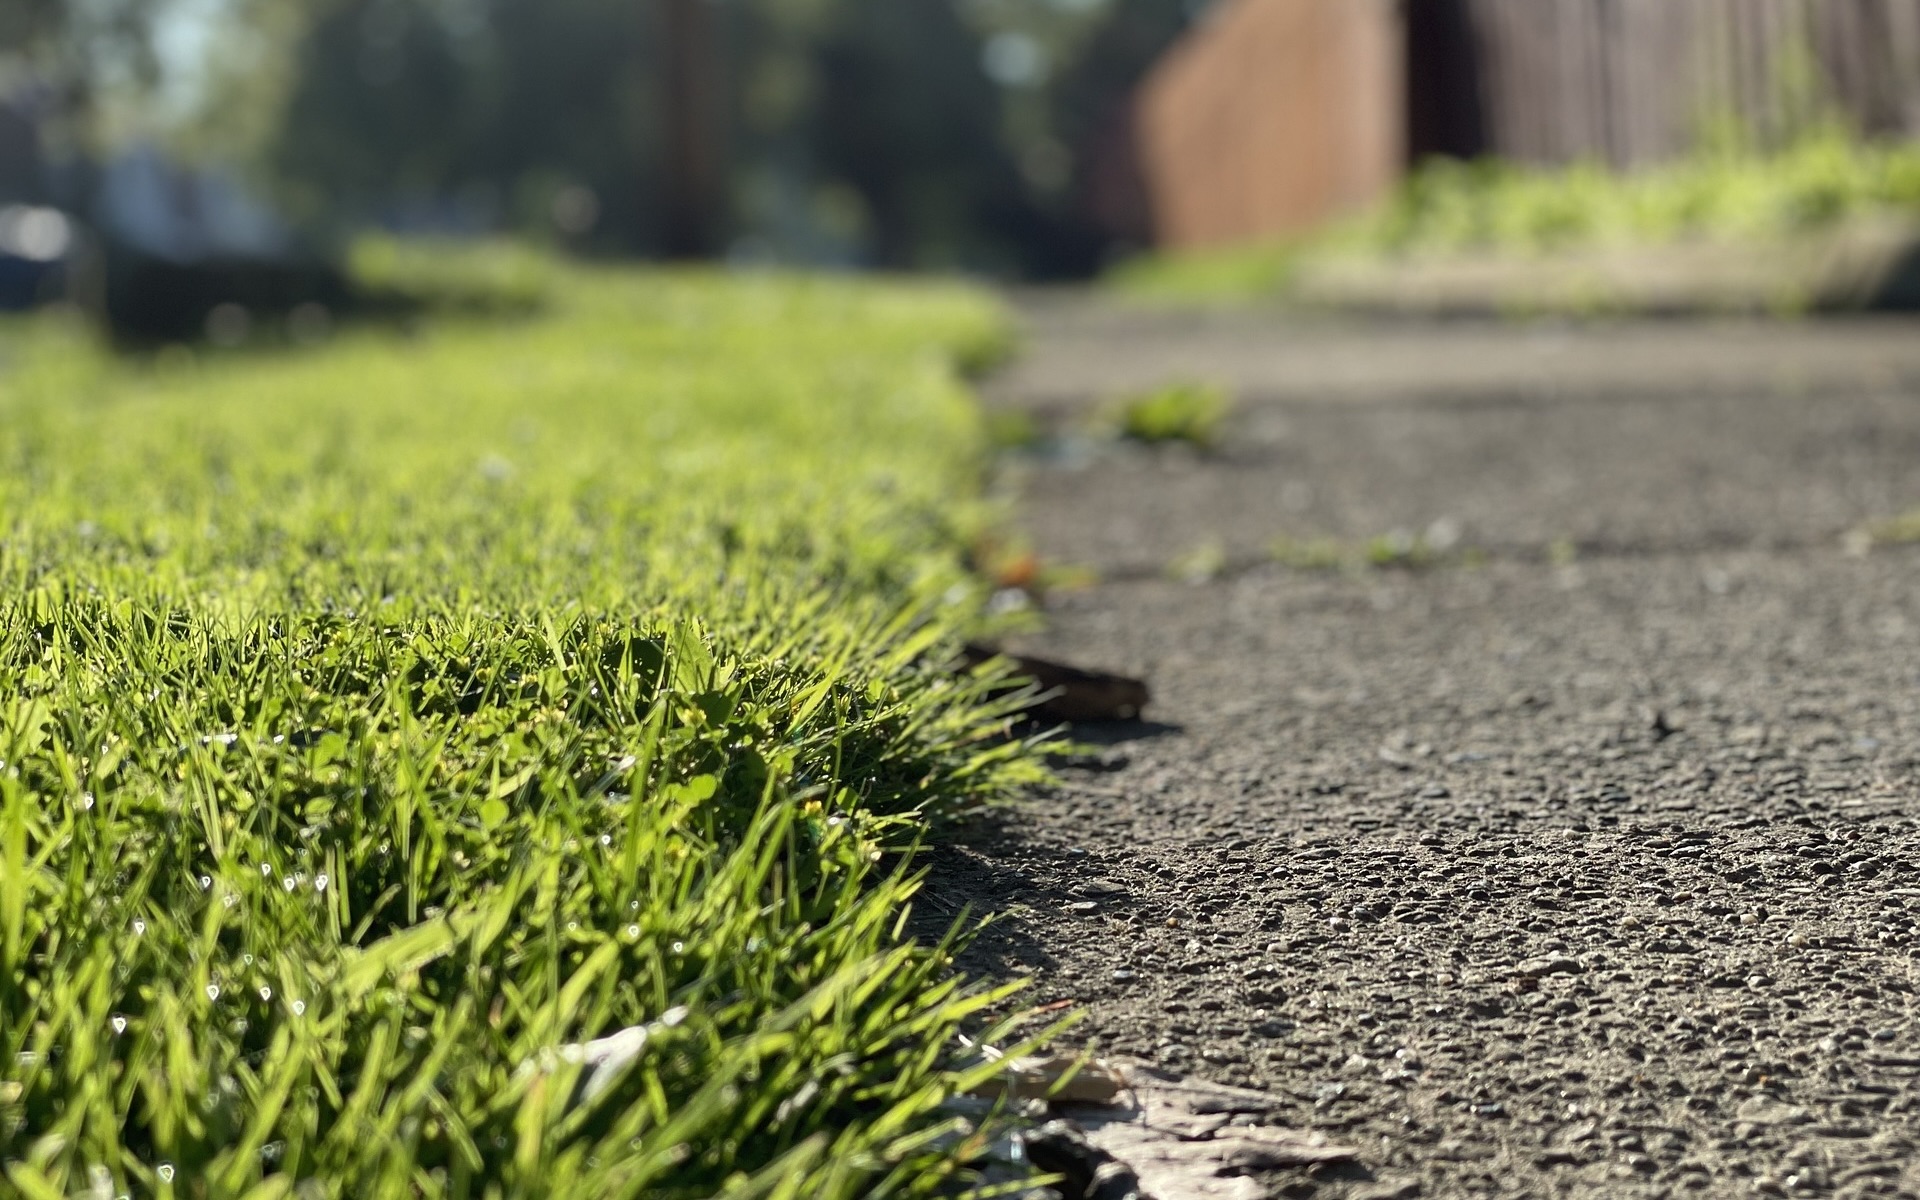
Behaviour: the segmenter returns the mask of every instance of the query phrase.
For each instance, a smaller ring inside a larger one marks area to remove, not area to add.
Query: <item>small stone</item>
[[[1066,911],[1076,913],[1090,913],[1098,910],[1098,903],[1091,901],[1080,901],[1070,903],[1065,906]]]
[[[1136,972],[1125,969],[1114,969],[1111,974],[1111,978],[1117,982],[1125,982],[1130,981],[1136,978]]]
[[[1522,961],[1515,969],[1517,974],[1526,978],[1540,978],[1553,975],[1569,975],[1582,973],[1584,966],[1576,959],[1563,956],[1545,956]]]
[[[1807,1123],[1810,1119],[1805,1109],[1761,1096],[1757,1096],[1744,1101],[1735,1111],[1734,1118],[1736,1122],[1757,1127],[1798,1125]]]

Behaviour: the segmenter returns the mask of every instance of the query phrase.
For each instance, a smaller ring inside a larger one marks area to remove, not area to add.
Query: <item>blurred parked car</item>
[[[149,147],[136,147],[107,162],[96,189],[95,222],[105,249],[104,307],[116,333],[142,339],[186,339],[206,335],[225,342],[244,340],[261,319],[321,308],[336,311],[349,301],[347,280],[330,260],[300,239],[272,210],[235,178],[213,169],[182,166]]]
[[[66,293],[77,243],[77,225],[67,213],[53,207],[15,203],[0,206],[0,310],[20,310],[60,297]]]

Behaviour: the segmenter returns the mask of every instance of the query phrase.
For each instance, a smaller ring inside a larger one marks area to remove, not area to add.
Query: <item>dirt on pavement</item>
[[[1021,648],[1151,680],[1149,722],[1075,730],[1093,748],[994,830],[937,852],[928,902],[1008,913],[970,952],[973,970],[1032,975],[1032,1001],[1075,1000],[1089,1013],[1073,1040],[1282,1097],[1273,1119],[1361,1147],[1358,1167],[1264,1176],[1274,1196],[1920,1196],[1920,548],[1848,546],[1849,531],[1920,505],[1920,323],[1344,324],[1268,314],[1166,315],[1057,302],[1029,308],[1030,354],[989,386],[991,403],[1025,409],[1061,437],[1007,467],[1028,532],[1047,561],[1092,567],[1101,583],[1048,598],[1045,629]],[[1240,400],[1215,450],[1125,448],[1078,437],[1088,413],[1117,394],[1180,378],[1223,382]],[[1286,568],[1268,552],[1277,539],[1353,542],[1395,532],[1442,548],[1426,567]]]

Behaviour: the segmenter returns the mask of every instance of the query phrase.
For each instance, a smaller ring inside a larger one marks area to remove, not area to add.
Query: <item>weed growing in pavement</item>
[[[1211,582],[1227,571],[1232,564],[1225,544],[1217,538],[1207,538],[1173,558],[1166,566],[1167,577],[1182,583],[1201,584]]]
[[[1267,545],[1270,558],[1281,566],[1302,571],[1329,570],[1359,571],[1392,569],[1415,570],[1449,566],[1471,568],[1483,566],[1489,559],[1484,548],[1460,544],[1458,532],[1446,522],[1438,522],[1426,535],[1397,531],[1357,540],[1333,538],[1302,539],[1288,536],[1278,537]]]
[[[1869,553],[1874,547],[1920,545],[1920,509],[1865,524],[1849,532],[1843,540],[1843,546],[1850,553],[1858,555]]]
[[[1362,549],[1333,538],[1303,539],[1285,536],[1273,539],[1268,548],[1270,556],[1280,565],[1296,570],[1332,570],[1366,563],[1367,559]]]
[[[917,946],[901,930],[918,877],[898,862],[937,815],[993,799],[1035,771],[1030,747],[1008,739],[998,679],[947,669],[985,598],[963,565],[983,434],[952,364],[1000,333],[988,304],[947,288],[571,269],[543,262],[540,315],[508,325],[441,318],[406,338],[363,329],[301,354],[115,362],[58,321],[12,329],[0,368],[0,1173],[12,1195],[371,1196],[932,1196],[975,1145],[956,1139],[937,1106],[967,1080],[948,1055],[955,1030],[1004,996],[950,977],[951,944]],[[571,1046],[624,1029],[627,1067],[594,1075]]]
[[[1279,565],[1298,570],[1424,569],[1452,561],[1423,537],[1397,531],[1359,540],[1325,538],[1304,540],[1284,536],[1273,540],[1268,547],[1270,557]]]
[[[1220,386],[1191,382],[1170,383],[1145,393],[1123,399],[1101,414],[1098,421],[1120,437],[1148,445],[1186,443],[1203,449],[1215,445],[1222,424],[1233,408],[1229,394]]]

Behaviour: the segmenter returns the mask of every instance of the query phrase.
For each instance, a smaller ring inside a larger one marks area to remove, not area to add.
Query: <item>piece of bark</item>
[[[1278,1099],[1263,1093],[1178,1077],[1144,1064],[1128,1063],[1121,1067],[1101,1064],[1125,1079],[1128,1086],[1115,1104],[1053,1103],[1054,1111],[1085,1130],[1088,1143],[1134,1169],[1142,1192],[1158,1200],[1246,1200],[1266,1194],[1263,1186],[1239,1173],[1346,1162],[1355,1158],[1358,1151],[1315,1132],[1264,1125],[1231,1124],[1225,1114],[1266,1115],[1279,1107]]]
[[[1044,689],[1027,711],[1037,721],[1058,723],[1138,720],[1151,697],[1144,681],[1116,674],[1087,670],[1044,659],[1002,652],[983,645],[971,644],[964,649],[965,664],[970,668],[1001,657],[1013,663],[1018,673]]]
[[[1017,1099],[1047,1099],[1059,1103],[1086,1103],[1103,1105],[1113,1103],[1127,1085],[1121,1074],[1100,1060],[1063,1054],[1049,1054],[1004,1060],[1003,1072],[984,1083],[972,1094],[985,1097],[1007,1096]]]

